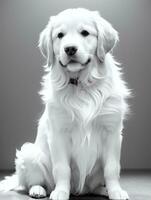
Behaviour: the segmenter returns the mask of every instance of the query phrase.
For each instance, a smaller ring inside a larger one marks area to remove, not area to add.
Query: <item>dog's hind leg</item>
[[[17,151],[16,156],[17,157],[15,161],[16,165],[16,173],[18,177],[19,183],[19,185],[23,186],[28,192],[30,196],[38,198],[41,197],[45,197],[46,195],[46,189],[49,194],[53,187],[53,182],[50,171],[51,170],[49,161],[48,160],[46,156],[41,150],[41,149],[34,144],[30,143],[25,143],[22,147],[20,151]]]

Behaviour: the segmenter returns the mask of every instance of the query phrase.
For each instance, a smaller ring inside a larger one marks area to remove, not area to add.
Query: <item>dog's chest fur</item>
[[[89,88],[89,90],[81,88],[80,86],[69,85],[66,89],[60,92],[59,95],[56,95],[57,97],[56,101],[59,101],[60,106],[65,110],[73,121],[75,120],[84,127],[90,122],[91,123],[98,113],[100,109],[102,106],[102,100],[103,100],[101,91],[98,89]]]

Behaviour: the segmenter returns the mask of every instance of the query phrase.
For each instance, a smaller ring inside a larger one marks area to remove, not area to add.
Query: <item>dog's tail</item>
[[[0,181],[0,191],[6,192],[11,190],[15,190],[19,187],[19,183],[17,174],[14,174],[10,176],[7,176],[3,179],[5,180]]]

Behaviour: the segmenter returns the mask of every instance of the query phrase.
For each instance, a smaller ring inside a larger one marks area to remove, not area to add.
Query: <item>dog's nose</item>
[[[67,46],[69,47],[65,47],[64,50],[68,56],[72,56],[75,55],[76,51],[77,53],[77,48],[74,46]]]

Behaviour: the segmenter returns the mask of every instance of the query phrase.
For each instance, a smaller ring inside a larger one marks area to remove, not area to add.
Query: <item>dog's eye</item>
[[[81,33],[82,36],[87,37],[89,34],[90,33],[86,30],[82,30]]]
[[[60,33],[58,33],[57,37],[60,39],[64,37],[64,35],[61,31]]]

